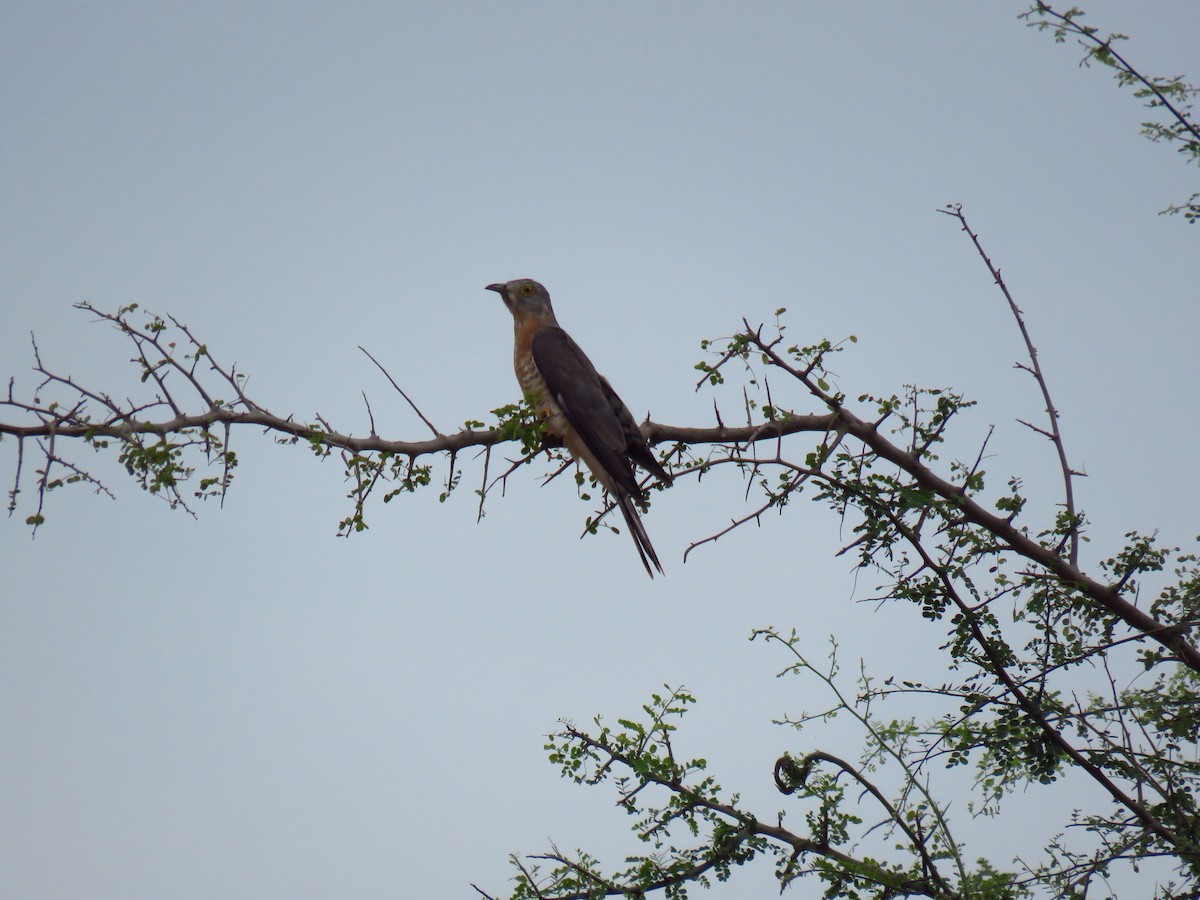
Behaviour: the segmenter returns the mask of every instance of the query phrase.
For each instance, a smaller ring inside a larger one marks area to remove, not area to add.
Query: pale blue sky
[[[515,399],[509,314],[484,284],[529,275],[548,285],[560,317],[637,413],[675,424],[709,424],[712,395],[692,393],[699,342],[785,306],[796,340],[860,336],[836,366],[848,394],[894,392],[906,383],[952,384],[982,402],[959,426],[964,455],[995,425],[991,471],[1052,491],[1058,475],[1048,447],[1012,421],[1040,415],[1035,386],[1011,367],[1022,351],[1008,313],[965,236],[936,208],[960,201],[1025,309],[1061,410],[1070,454],[1089,473],[1079,497],[1094,522],[1090,561],[1112,553],[1125,530],[1160,528],[1168,544],[1194,536],[1199,228],[1154,213],[1196,191],[1197,170],[1136,134],[1145,112],[1107,76],[1017,20],[1021,2],[915,4],[369,3],[7,3],[0,11],[0,273],[0,373],[28,392],[31,330],[49,364],[120,395],[137,387],[119,339],[69,307],[80,300],[111,310],[130,301],[181,318],[222,358],[251,374],[250,393],[271,409],[365,433],[364,389],[384,437],[423,438],[425,430],[356,348],[367,346],[444,431]],[[771,761],[804,745],[769,720],[824,703],[811,684],[773,679],[787,660],[745,636],[757,625],[804,626],[816,654],[830,632],[881,675],[925,673],[938,639],[905,610],[859,605],[834,518],[804,504],[680,561],[685,546],[747,511],[737,482],[683,482],[657,499],[646,523],[668,575],[650,583],[625,535],[576,540],[588,511],[563,478],[542,489],[535,470],[522,471],[477,526],[471,486],[442,506],[431,493],[374,507],[369,531],[346,542],[333,536],[348,508],[338,465],[247,432],[234,438],[243,465],[223,511],[209,504],[197,522],[146,496],[103,461],[119,499],[55,495],[35,541],[19,517],[0,521],[0,896],[33,898],[470,897],[469,881],[502,893],[508,853],[588,846],[619,862],[628,822],[607,793],[560,782],[541,748],[557,717],[627,716],[664,682],[688,684],[701,700],[680,741],[764,816],[786,805],[770,786]],[[1190,0],[1130,3],[1088,2],[1093,24],[1131,34],[1128,55],[1150,73],[1200,75],[1200,6]],[[1000,839],[983,823],[996,863],[1041,841],[1016,808]],[[766,866],[712,896],[773,892]],[[811,732],[803,740],[853,756],[848,734]],[[6,441],[0,459],[7,479],[15,449]]]

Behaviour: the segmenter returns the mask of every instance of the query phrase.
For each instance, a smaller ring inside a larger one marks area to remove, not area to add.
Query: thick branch
[[[386,452],[409,457],[458,451],[473,447],[487,448],[505,439],[495,430],[469,429],[420,441],[387,440],[376,436],[359,437],[321,429],[258,409],[248,411],[219,407],[204,412],[155,421],[132,418],[85,424],[65,423],[58,419],[27,425],[0,422],[0,434],[23,438],[58,436],[72,438],[111,437],[122,441],[136,434],[153,434],[163,437],[188,429],[203,429],[217,425],[251,425],[353,452]],[[745,444],[797,433],[826,431],[834,420],[832,415],[794,416],[760,425],[740,427],[686,427],[647,422],[641,426],[651,444],[670,442],[692,444]]]
[[[1092,579],[1068,559],[1031,538],[1008,519],[995,514],[971,498],[963,487],[954,484],[939,476],[926,466],[917,455],[899,447],[880,431],[877,423],[864,421],[842,406],[839,399],[821,388],[809,374],[794,367],[758,332],[750,332],[751,343],[776,367],[788,373],[805,385],[812,395],[836,410],[833,430],[842,429],[859,440],[881,458],[894,464],[913,478],[919,486],[954,504],[967,522],[983,528],[1026,558],[1043,566],[1062,581],[1096,602],[1130,626],[1152,638],[1173,652],[1189,668],[1200,673],[1200,651],[1186,637],[1182,629],[1160,622],[1128,600],[1115,588]]]
[[[1159,837],[1166,845],[1176,847],[1181,854],[1195,855],[1195,846],[1189,841],[1184,841],[1149,810],[1141,800],[1125,792],[1097,765],[1071,743],[1059,728],[1052,724],[1039,698],[1030,697],[1008,669],[1003,653],[985,633],[977,617],[959,593],[945,567],[937,563],[929,554],[918,536],[900,520],[884,511],[928,568],[936,574],[945,593],[957,607],[971,633],[973,641],[988,658],[990,671],[1005,688],[1027,717],[1034,722],[1050,742],[1094,779],[1118,803],[1129,809],[1147,830]]]
[[[1200,652],[1177,628],[1165,625],[1134,605],[1116,590],[1091,578],[1067,559],[1028,536],[1009,521],[984,508],[957,486],[940,477],[913,456],[897,447],[872,424],[864,421],[843,409],[838,416],[845,429],[873,450],[878,456],[895,464],[914,478],[918,485],[955,504],[966,521],[984,529],[1012,547],[1014,551],[1046,568],[1065,584],[1073,587],[1131,626],[1167,647],[1188,667],[1200,673]]]

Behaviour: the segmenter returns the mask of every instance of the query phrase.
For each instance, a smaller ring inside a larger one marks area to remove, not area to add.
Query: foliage
[[[996,478],[984,469],[986,443],[967,459],[949,456],[947,437],[970,401],[949,388],[912,386],[881,394],[843,390],[828,363],[855,341],[790,341],[781,308],[771,328],[744,320],[731,336],[702,343],[700,387],[739,391],[746,423],[698,428],[647,422],[641,427],[679,479],[729,466],[741,473],[758,499],[751,511],[689,550],[805,498],[828,508],[850,534],[843,551],[877,587],[877,601],[910,610],[942,639],[946,676],[935,683],[859,670],[852,680],[842,674],[836,643],[818,660],[796,632],[765,627],[752,635],[788,655],[787,675],[815,683],[829,699],[827,707],[781,719],[798,743],[777,757],[773,774],[785,808],[753,811],[721,786],[703,758],[677,755],[680,722],[696,699],[682,687],[655,694],[637,717],[594,721],[586,729],[564,721],[545,749],[564,777],[580,785],[612,787],[645,851],[610,869],[587,851],[515,857],[514,900],[661,895],[672,899],[732,877],[739,866],[767,857],[781,886],[816,880],[827,898],[1089,896],[1122,870],[1142,871],[1157,898],[1194,897],[1200,890],[1200,652],[1193,638],[1200,604],[1198,556],[1134,531],[1089,570],[1080,559],[1087,521],[1074,502],[1072,469],[1050,390],[1019,308],[958,206],[943,209],[969,237],[1013,313],[1048,419],[1025,425],[1046,439],[1062,473],[1062,497],[1052,513],[1026,496],[1021,477]],[[3,405],[24,418],[0,426],[18,445],[9,514],[20,506],[27,445],[37,454],[34,509],[26,520],[35,530],[45,522],[48,495],[77,483],[111,495],[110,488],[67,448],[110,453],[142,489],[190,512],[192,500],[224,497],[238,463],[229,441],[233,429],[253,425],[324,460],[339,454],[352,503],[339,534],[365,530],[369,500],[379,491],[384,502],[437,484],[443,501],[462,484],[459,453],[481,452],[480,513],[491,489],[545,450],[560,473],[566,465],[528,401],[492,410],[493,425],[472,419],[451,434],[440,431],[392,381],[433,435],[425,440],[395,441],[350,434],[316,415],[308,422],[274,414],[247,393],[245,375],[222,364],[182,323],[127,306],[111,314],[80,304],[128,340],[144,396],[121,400],[47,368],[33,345],[38,387],[24,400],[11,380]],[[1084,45],[1083,64],[1103,64],[1165,120],[1143,124],[1145,135],[1200,160],[1200,131],[1190,118],[1195,89],[1180,78],[1143,77],[1113,46],[1125,36],[1100,37],[1075,7],[1061,14],[1037,2],[1025,15],[1030,25]],[[1014,794],[1060,782],[1104,798],[1049,826],[1045,853],[1037,859],[997,860],[967,849],[962,817],[995,824]],[[858,728],[862,751],[850,761],[806,741],[822,723],[838,714]],[[512,443],[518,449],[506,470],[492,477],[492,449]],[[953,805],[954,783],[969,776],[970,805]],[[1167,211],[1200,218],[1194,196]],[[920,715],[887,715],[895,701]]]
[[[17,439],[17,460],[8,506],[10,515],[17,510],[23,492],[26,444],[33,443],[42,462],[35,473],[36,508],[25,520],[35,530],[46,522],[47,494],[68,485],[85,484],[113,498],[112,488],[83,460],[63,449],[77,443],[98,452],[115,451],[117,460],[141,488],[194,515],[193,500],[223,499],[232,481],[238,458],[229,445],[232,429],[252,425],[273,433],[278,444],[306,446],[319,460],[340,455],[354,508],[339,524],[338,534],[346,535],[368,528],[365,512],[368,500],[381,485],[383,503],[434,484],[434,467],[423,458],[445,456],[447,463],[440,498],[444,502],[462,481],[456,455],[464,448],[479,447],[489,456],[493,445],[515,441],[523,450],[515,465],[530,461],[543,443],[544,428],[528,401],[494,409],[495,427],[473,420],[455,434],[443,435],[413,406],[435,435],[426,441],[390,441],[377,437],[372,416],[369,435],[361,437],[341,433],[319,414],[307,423],[273,413],[246,392],[247,376],[235,366],[225,368],[184,323],[127,305],[110,314],[82,302],[75,306],[114,328],[131,343],[143,397],[122,400],[49,369],[34,342],[35,371],[41,378],[28,401],[17,397],[14,378],[1,405],[24,414],[30,422],[0,422],[0,435]],[[488,470],[485,463],[482,495],[486,493]],[[195,481],[198,470],[210,472]]]
[[[1186,162],[1200,163],[1200,130],[1192,114],[1194,100],[1200,89],[1183,80],[1182,76],[1163,77],[1142,75],[1116,48],[1117,43],[1128,39],[1127,35],[1113,32],[1102,38],[1099,29],[1081,23],[1084,13],[1078,6],[1059,13],[1046,3],[1036,2],[1020,17],[1027,20],[1028,25],[1042,31],[1049,30],[1057,43],[1063,43],[1068,36],[1077,37],[1084,50],[1080,65],[1088,66],[1093,62],[1111,69],[1118,84],[1123,87],[1133,87],[1135,95],[1161,119],[1142,122],[1142,134],[1151,141],[1174,145]],[[1190,225],[1200,219],[1200,192],[1196,192],[1181,204],[1171,204],[1159,214],[1174,215],[1182,213]]]
[[[825,662],[814,661],[798,633],[764,627],[752,636],[783,647],[792,660],[786,674],[816,680],[832,699],[828,707],[781,721],[799,732],[837,715],[849,717],[861,731],[861,754],[851,761],[809,745],[780,755],[773,776],[788,805],[778,810],[751,810],[723,791],[703,760],[678,761],[676,731],[693,696],[681,688],[652,698],[640,719],[582,729],[566,722],[547,749],[565,777],[591,786],[614,781],[618,805],[638,816],[631,830],[652,849],[611,872],[585,852],[512,859],[520,871],[512,898],[685,895],[687,883],[702,885],[761,855],[772,858],[781,888],[803,878],[821,881],[825,898],[1086,896],[1122,867],[1137,868],[1155,860],[1156,897],[1193,897],[1200,884],[1200,683],[1200,655],[1191,639],[1200,593],[1198,559],[1136,532],[1090,576],[1078,564],[1085,521],[1068,491],[1073,478],[1057,423],[1029,427],[1046,438],[1062,462],[1064,497],[1058,511],[1039,523],[1017,477],[989,494],[982,446],[971,460],[940,459],[951,425],[970,402],[950,390],[908,387],[900,395],[846,397],[828,368],[828,358],[845,344],[789,344],[782,322],[769,331],[746,326],[725,340],[704,342],[710,358],[697,367],[710,386],[738,383],[766,421],[787,421],[806,400],[832,412],[827,432],[810,449],[765,453],[738,441],[713,445],[702,466],[735,465],[754,484],[763,502],[744,522],[805,495],[833,512],[850,534],[843,551],[878,583],[877,601],[909,607],[944,635],[946,679],[932,684],[895,675],[880,681],[863,667],[851,686],[844,683],[834,642]],[[1085,781],[1100,789],[1108,801],[1048,827],[1043,858],[1001,861],[971,852],[956,831],[964,815],[1005,828],[999,816],[1011,796],[1062,780],[1086,797]],[[1027,337],[1017,306],[957,206],[948,208],[974,242]],[[971,802],[953,809],[955,771],[971,770]],[[1025,368],[1040,386],[1053,420],[1057,416],[1031,342]],[[929,709],[927,716],[890,718],[883,711],[899,697],[903,710]],[[1134,602],[1156,578],[1164,584],[1146,612]]]

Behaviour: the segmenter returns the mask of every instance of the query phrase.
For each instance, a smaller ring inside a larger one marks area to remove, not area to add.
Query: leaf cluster
[[[1165,77],[1144,74],[1116,49],[1120,42],[1128,40],[1128,35],[1114,32],[1102,37],[1100,29],[1083,23],[1085,12],[1076,6],[1060,12],[1043,2],[1035,2],[1020,17],[1027,20],[1028,25],[1040,31],[1049,31],[1057,43],[1064,43],[1069,36],[1077,38],[1083,50],[1080,65],[1089,67],[1093,62],[1111,70],[1120,87],[1133,87],[1134,96],[1159,117],[1142,123],[1141,134],[1153,142],[1173,145],[1186,162],[1200,164],[1200,128],[1194,116],[1194,102],[1200,90],[1180,75]],[[1200,217],[1200,191],[1182,203],[1169,205],[1159,213],[1165,215],[1182,214],[1189,224],[1195,224]]]

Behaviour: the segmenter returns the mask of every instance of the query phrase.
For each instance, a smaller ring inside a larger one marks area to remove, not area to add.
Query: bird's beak
[[[487,285],[485,289],[490,291],[494,291],[501,294],[503,296],[505,292],[505,285],[500,283],[492,283],[494,284]]]

